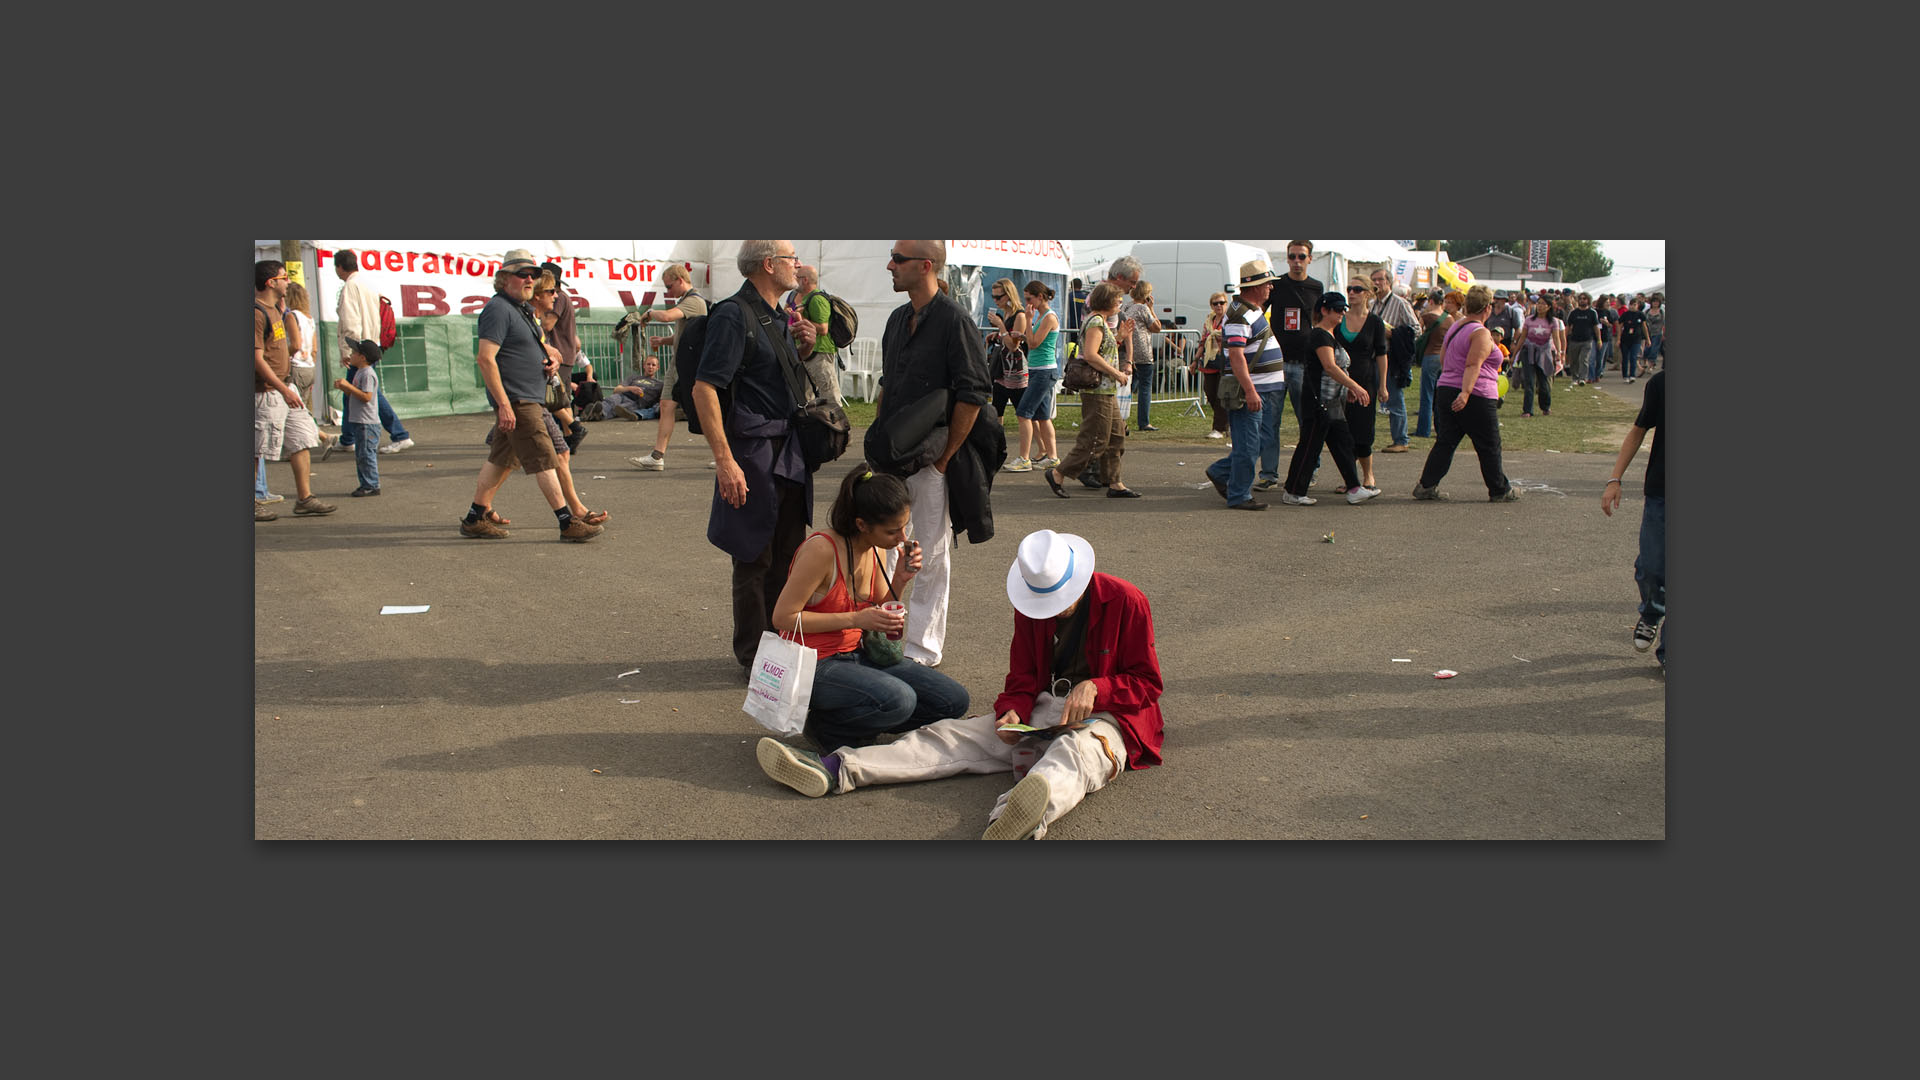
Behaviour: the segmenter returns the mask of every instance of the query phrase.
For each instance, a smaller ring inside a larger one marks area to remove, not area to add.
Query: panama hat
[[[1273,273],[1270,263],[1264,259],[1257,259],[1241,264],[1238,287],[1244,289],[1278,280],[1280,276]]]
[[[523,269],[538,269],[538,263],[527,249],[514,249],[505,253],[500,267],[501,271],[510,273]]]
[[[1056,616],[1082,596],[1096,568],[1094,552],[1087,540],[1077,535],[1040,530],[1022,539],[1008,574],[1007,589],[1010,601],[1017,611],[1033,619],[1044,619]]]

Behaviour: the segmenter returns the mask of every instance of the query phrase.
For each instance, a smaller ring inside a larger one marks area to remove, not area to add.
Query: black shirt
[[[966,312],[943,292],[937,291],[918,314],[917,325],[909,332],[909,323],[916,314],[910,302],[894,310],[883,332],[880,404],[868,433],[869,444],[876,438],[883,439],[887,420],[914,402],[943,388],[951,390],[950,404],[969,403],[985,407],[991,400],[991,385],[983,337]],[[869,451],[868,461],[883,460],[886,455]]]
[[[1048,689],[1058,689],[1058,680],[1065,679],[1072,685],[1091,678],[1090,666],[1086,656],[1086,636],[1091,605],[1084,593],[1074,612],[1064,620],[1055,619],[1051,673],[1055,683]]]
[[[1281,343],[1284,360],[1290,363],[1299,363],[1311,368],[1316,364],[1309,341],[1316,315],[1314,308],[1325,288],[1319,280],[1309,277],[1298,283],[1286,275],[1274,282],[1266,306],[1266,314],[1275,337]]]
[[[1369,313],[1359,333],[1350,339],[1346,336],[1345,321],[1337,325],[1333,335],[1348,354],[1350,359],[1349,375],[1372,395],[1379,385],[1379,366],[1375,359],[1386,352],[1386,327],[1377,315]]]
[[[1567,313],[1565,317],[1569,341],[1596,341],[1596,331],[1601,319],[1598,312],[1590,306],[1585,308],[1576,308]]]
[[[1653,442],[1649,457],[1645,479],[1645,495],[1649,497],[1664,497],[1663,419],[1664,411],[1664,369],[1650,378],[1645,385],[1641,409],[1634,422],[1634,426],[1653,431]]]
[[[764,419],[777,420],[789,418],[797,408],[774,342],[786,338],[787,329],[784,317],[768,306],[748,281],[736,295],[711,306],[704,329],[704,340],[695,378],[719,389],[732,388],[734,407],[744,407]],[[743,318],[754,317],[757,321],[751,348],[746,342]]]
[[[1625,345],[1641,340],[1644,336],[1645,315],[1642,311],[1628,310],[1621,313],[1619,317],[1621,340]]]

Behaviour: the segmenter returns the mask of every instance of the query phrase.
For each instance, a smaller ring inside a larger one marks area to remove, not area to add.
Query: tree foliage
[[[1561,271],[1562,281],[1569,282],[1609,275],[1613,269],[1613,261],[1600,253],[1598,242],[1591,240],[1551,240],[1548,265]],[[1446,250],[1451,258],[1457,260],[1483,254],[1490,249],[1521,258],[1526,257],[1526,240],[1416,240],[1418,250]]]

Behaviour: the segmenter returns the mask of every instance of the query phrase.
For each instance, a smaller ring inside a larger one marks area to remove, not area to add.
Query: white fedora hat
[[[1010,601],[1017,611],[1034,619],[1051,618],[1073,604],[1084,592],[1095,570],[1095,555],[1088,541],[1078,535],[1039,530],[1022,539],[1008,574],[1007,589]]]

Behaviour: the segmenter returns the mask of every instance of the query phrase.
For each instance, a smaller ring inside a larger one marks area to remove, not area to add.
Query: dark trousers
[[[1452,411],[1452,403],[1462,392],[1458,387],[1437,387],[1435,395],[1435,440],[1418,482],[1424,488],[1433,488],[1448,473],[1455,450],[1463,438],[1471,438],[1490,497],[1497,498],[1505,495],[1510,485],[1503,471],[1497,405],[1494,399],[1470,397],[1465,407],[1458,412]]]
[[[1530,362],[1520,365],[1521,380],[1523,387],[1523,413],[1532,413],[1536,389],[1539,396],[1542,413],[1550,411],[1552,378],[1536,364]]]
[[[1230,417],[1220,403],[1218,393],[1223,373],[1215,371],[1203,373],[1203,385],[1205,397],[1212,412],[1212,430],[1225,434],[1229,433]]]
[[[1301,432],[1290,462],[1284,490],[1295,496],[1307,495],[1323,446],[1332,457],[1348,490],[1360,485],[1350,433],[1344,421],[1335,422],[1327,409],[1321,406],[1316,395],[1302,394],[1298,400]]]
[[[734,559],[732,568],[733,652],[742,667],[751,665],[759,646],[761,633],[771,629],[774,606],[786,583],[792,558],[805,537],[806,523],[805,487],[776,477],[774,482],[779,504],[773,536],[765,550],[750,563]]]

